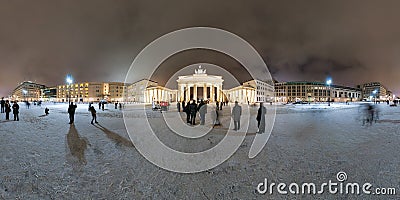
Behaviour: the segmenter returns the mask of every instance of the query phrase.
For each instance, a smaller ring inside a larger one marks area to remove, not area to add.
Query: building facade
[[[257,91],[255,87],[251,86],[250,86],[241,85],[227,90],[224,90],[224,93],[226,97],[225,101],[234,102],[236,101],[240,103],[253,103],[257,102]]]
[[[336,102],[357,101],[361,100],[361,90],[356,88],[349,87],[336,85],[331,85],[329,86],[324,83],[320,82],[307,82],[287,82],[275,83],[275,101],[284,103],[301,101],[306,102],[321,102],[332,101]]]
[[[12,100],[21,101],[36,101],[40,100],[41,94],[41,90],[45,88],[45,85],[36,83],[29,81],[25,81],[21,83],[13,90],[11,97]]]
[[[57,101],[57,87],[47,87],[41,90],[41,95],[40,100],[45,101],[53,101],[51,102]]]
[[[104,83],[98,82],[85,82],[81,83],[77,83],[61,85],[57,85],[57,102],[66,102],[70,101],[79,102],[86,102],[107,101],[112,101],[110,102],[119,101],[124,101],[124,92],[126,88],[126,84],[119,82],[109,82]]]
[[[243,86],[248,86],[252,87],[256,89],[256,95],[254,99],[252,100],[255,102],[273,102],[275,98],[274,87],[274,83],[271,81],[266,82],[259,80],[251,80],[246,82],[245,83],[244,81]]]
[[[145,92],[145,103],[151,103],[152,101],[159,102],[175,102],[178,100],[177,95],[177,90],[168,89],[168,88],[160,86],[148,86]]]
[[[168,89],[168,88],[161,86],[159,86],[157,82],[147,79],[142,79],[127,86],[127,95],[126,99],[128,102],[145,103],[152,103],[153,101],[158,102],[164,101],[167,102],[172,102],[177,101],[177,90]]]
[[[275,98],[274,97],[274,87],[272,82],[270,83],[258,80],[252,80],[244,82],[242,85],[224,91],[229,102],[233,102],[237,101],[240,103],[252,103],[269,102],[273,102]]]
[[[158,86],[158,83],[154,81],[147,79],[142,79],[127,86],[127,94],[126,99],[128,102],[147,103],[151,102],[146,95],[147,95],[146,91],[148,87],[157,86]]]
[[[360,85],[362,86],[358,86],[362,91],[362,96],[363,100],[367,100],[371,101],[376,99],[377,100],[383,100],[383,101],[391,99],[391,94],[389,94],[387,89],[379,82],[369,82],[371,83],[367,83]]]

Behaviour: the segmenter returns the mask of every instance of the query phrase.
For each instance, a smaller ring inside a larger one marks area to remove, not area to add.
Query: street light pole
[[[332,78],[331,80],[330,78],[326,80],[326,84],[328,85],[328,93],[329,91],[328,100],[328,106],[330,106],[330,104],[331,98],[330,100],[331,96],[331,90],[330,86],[332,83]]]
[[[377,103],[376,98],[377,90],[375,90],[373,91],[374,97],[374,104],[376,104]]]
[[[71,84],[73,83],[73,79],[71,75],[69,73],[66,78],[66,81],[68,85],[68,103],[70,103],[71,89]]]

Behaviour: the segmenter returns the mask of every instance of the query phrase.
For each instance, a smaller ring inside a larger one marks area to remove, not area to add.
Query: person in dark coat
[[[99,111],[101,108],[101,106],[102,104],[100,100],[98,105],[99,107]]]
[[[45,111],[45,115],[48,115],[49,114],[49,110],[46,106]]]
[[[185,101],[182,101],[182,108],[183,112],[185,112],[185,108],[186,104],[185,106]]]
[[[257,118],[256,118],[258,122],[258,132],[256,133],[261,134],[265,132],[265,122],[266,124],[265,119],[266,109],[263,105],[263,103],[260,103],[260,106],[257,113]]]
[[[14,121],[19,121],[19,106],[16,101],[15,101],[12,107],[14,117]]]
[[[219,110],[220,106],[219,108],[219,103],[220,102],[216,101],[216,109]]]
[[[104,111],[104,108],[105,102],[102,102],[101,107],[102,107],[102,111]]]
[[[4,113],[5,111],[5,104],[4,97],[3,97],[0,102],[1,106],[1,113]]]
[[[11,111],[11,106],[8,100],[6,100],[5,105],[6,120],[9,120],[9,114]]]
[[[190,100],[184,108],[184,111],[186,114],[187,123],[191,123],[190,116],[191,116],[190,113]]]
[[[195,125],[196,114],[198,110],[197,105],[195,100],[193,100],[193,101],[190,105],[189,107],[190,111],[190,123],[193,125]]]
[[[75,111],[77,107],[77,105],[74,105],[72,101],[69,106],[68,111],[70,121],[69,124],[73,124],[74,123],[74,119]]]
[[[177,105],[178,112],[180,112],[181,108],[181,105],[179,101],[178,100]]]
[[[89,109],[89,111],[91,112],[92,118],[91,123],[92,125],[94,120],[96,124],[97,122],[98,124],[97,120],[96,111],[94,107],[92,105]]]
[[[115,102],[115,109],[119,108],[118,107],[118,102]]]

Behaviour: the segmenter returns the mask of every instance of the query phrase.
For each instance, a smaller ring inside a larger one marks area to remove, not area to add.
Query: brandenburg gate
[[[179,76],[177,81],[178,83],[178,100],[187,102],[191,100],[208,100],[211,102],[217,101],[221,101],[224,99],[223,96],[222,87],[223,81],[222,76],[208,75],[205,68],[204,70],[200,65],[197,70],[195,68],[195,73],[192,75],[183,76]]]

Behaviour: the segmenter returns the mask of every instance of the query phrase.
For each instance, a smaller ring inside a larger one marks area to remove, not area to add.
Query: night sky
[[[399,77],[400,71],[400,11],[400,1],[393,0],[325,1],[318,0],[290,1],[176,1],[94,0],[88,1],[62,0],[0,0],[0,96],[8,95],[17,84],[25,80],[32,80],[49,86],[64,83],[66,74],[71,73],[77,81],[123,81],[131,63],[140,50],[153,40],[169,32],[183,28],[198,26],[209,26],[224,29],[242,37],[255,47],[267,64],[274,78],[279,81],[306,80],[324,81],[330,75],[335,83],[352,86],[369,81],[380,81],[396,94],[400,93]]]

